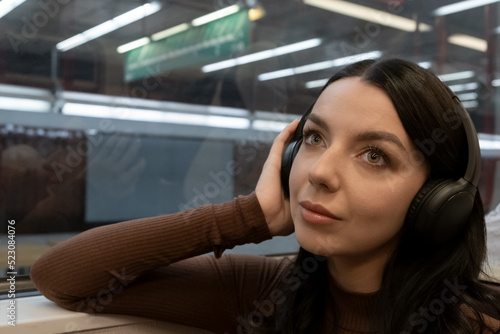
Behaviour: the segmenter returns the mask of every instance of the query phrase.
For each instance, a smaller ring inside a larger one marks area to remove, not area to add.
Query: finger
[[[270,157],[279,157],[281,160],[281,156],[282,156],[287,144],[290,142],[297,127],[300,120],[296,119],[289,124],[288,124],[282,132],[275,138],[269,154]]]
[[[283,139],[286,141],[290,139],[292,139],[291,138],[295,132],[299,123],[299,119],[295,119],[285,127],[277,137],[278,138]]]

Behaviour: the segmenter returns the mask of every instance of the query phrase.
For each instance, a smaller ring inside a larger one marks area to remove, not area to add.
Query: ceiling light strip
[[[309,89],[315,88],[322,87],[328,82],[328,79],[318,79],[320,80],[315,80],[306,82],[305,87]]]
[[[0,1],[0,18],[6,15],[14,9],[26,1],[27,0],[2,0],[4,1]]]
[[[474,92],[469,93],[457,94],[458,99],[463,102],[464,101],[477,100],[478,96],[478,94]]]
[[[183,23],[176,26],[167,29],[156,33],[152,35],[151,34],[151,38],[154,42],[155,41],[169,37],[184,31],[188,30],[190,26],[188,23]]]
[[[482,150],[500,150],[500,136],[498,135],[492,134],[478,133],[478,138],[481,149]]]
[[[0,110],[8,110],[30,112],[50,112],[51,108],[51,104],[49,101],[34,99],[26,98],[8,97],[0,96]]]
[[[283,55],[308,49],[318,46],[323,42],[320,38],[315,38],[308,40],[299,42],[272,49],[254,53],[231,59],[203,66],[202,68],[202,72],[206,73],[240,65],[245,64]]]
[[[373,51],[362,54],[344,57],[333,60],[314,63],[293,68],[289,68],[271,72],[263,73],[258,76],[258,81],[265,81],[284,77],[316,71],[341,66],[345,66],[352,63],[363,60],[368,59],[379,58],[383,53],[379,51]]]
[[[418,65],[423,68],[426,69],[428,69],[432,67],[432,66],[431,62],[427,61],[422,61],[424,62],[419,62]]]
[[[458,80],[473,78],[475,75],[474,71],[460,71],[462,72],[457,72],[439,75],[438,76],[439,79],[444,82]]]
[[[139,47],[143,46],[149,43],[150,43],[150,38],[146,37],[144,37],[139,39],[120,46],[117,48],[117,52],[121,54],[132,50]]]
[[[102,105],[96,105],[80,103],[65,103],[62,110],[63,114],[67,115],[91,117],[120,119],[136,121],[153,122],[202,126],[217,127],[239,129],[248,129],[251,124],[249,119],[240,117],[231,117],[215,115],[208,115],[194,114],[175,112],[168,112],[144,109],[124,107],[114,107]]]
[[[435,16],[445,16],[451,14],[456,13],[467,10],[494,3],[499,2],[500,0],[468,0],[444,6],[438,8],[431,13]]]
[[[451,85],[447,86],[454,92],[458,92],[474,90],[478,88],[479,87],[478,83],[474,82],[472,82],[463,84]]]
[[[129,24],[142,19],[157,12],[161,9],[161,4],[158,2],[152,2],[143,5],[123,14],[72,37],[61,42],[56,45],[57,50],[64,52],[102,36]]]
[[[199,26],[207,23],[213,21],[217,20],[226,16],[228,16],[237,12],[241,9],[239,5],[232,5],[206,15],[199,17],[195,19],[191,22],[193,26]]]
[[[417,23],[415,20],[410,19],[383,11],[345,1],[337,0],[304,0],[305,4],[330,11],[382,25],[409,32],[416,31]],[[418,27],[419,31],[426,32],[431,31],[432,27],[429,25],[421,22]]]
[[[461,34],[455,34],[448,37],[448,41],[449,43],[464,47],[478,51],[482,52],[486,52],[488,46],[486,40],[475,37],[469,35]]]

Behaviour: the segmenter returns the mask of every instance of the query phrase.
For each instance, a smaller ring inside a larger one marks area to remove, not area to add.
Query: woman
[[[461,178],[467,169],[466,136],[452,93],[434,75],[412,63],[395,60],[369,60],[350,65],[332,77],[301,123],[292,122],[275,140],[254,193],[221,205],[207,206],[181,213],[100,227],[83,233],[53,248],[32,266],[32,279],[42,293],[64,307],[78,311],[120,313],[152,317],[208,329],[220,333],[500,333],[500,296],[479,282],[485,251],[484,215],[479,192],[473,200],[472,214],[455,234],[436,242],[417,232],[408,221],[408,212],[413,215],[414,198],[428,180]],[[223,250],[239,244],[262,241],[276,235],[287,235],[294,231],[301,248],[295,262],[250,256],[222,255]],[[283,151],[296,130],[300,145],[291,167],[288,198],[282,188],[280,179]],[[215,256],[197,256],[214,250]]]

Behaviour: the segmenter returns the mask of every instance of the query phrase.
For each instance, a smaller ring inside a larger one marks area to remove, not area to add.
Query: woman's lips
[[[318,204],[314,204],[308,201],[304,201],[299,203],[300,207],[300,211],[303,219],[308,222],[314,224],[330,224],[337,221],[342,220],[330,212],[322,206]]]

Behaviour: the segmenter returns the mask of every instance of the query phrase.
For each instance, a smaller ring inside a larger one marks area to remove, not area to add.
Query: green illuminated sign
[[[185,67],[223,57],[245,50],[249,44],[249,35],[250,25],[247,9],[228,16],[190,29],[169,37],[130,51],[126,54],[124,80],[128,82],[168,71]]]

